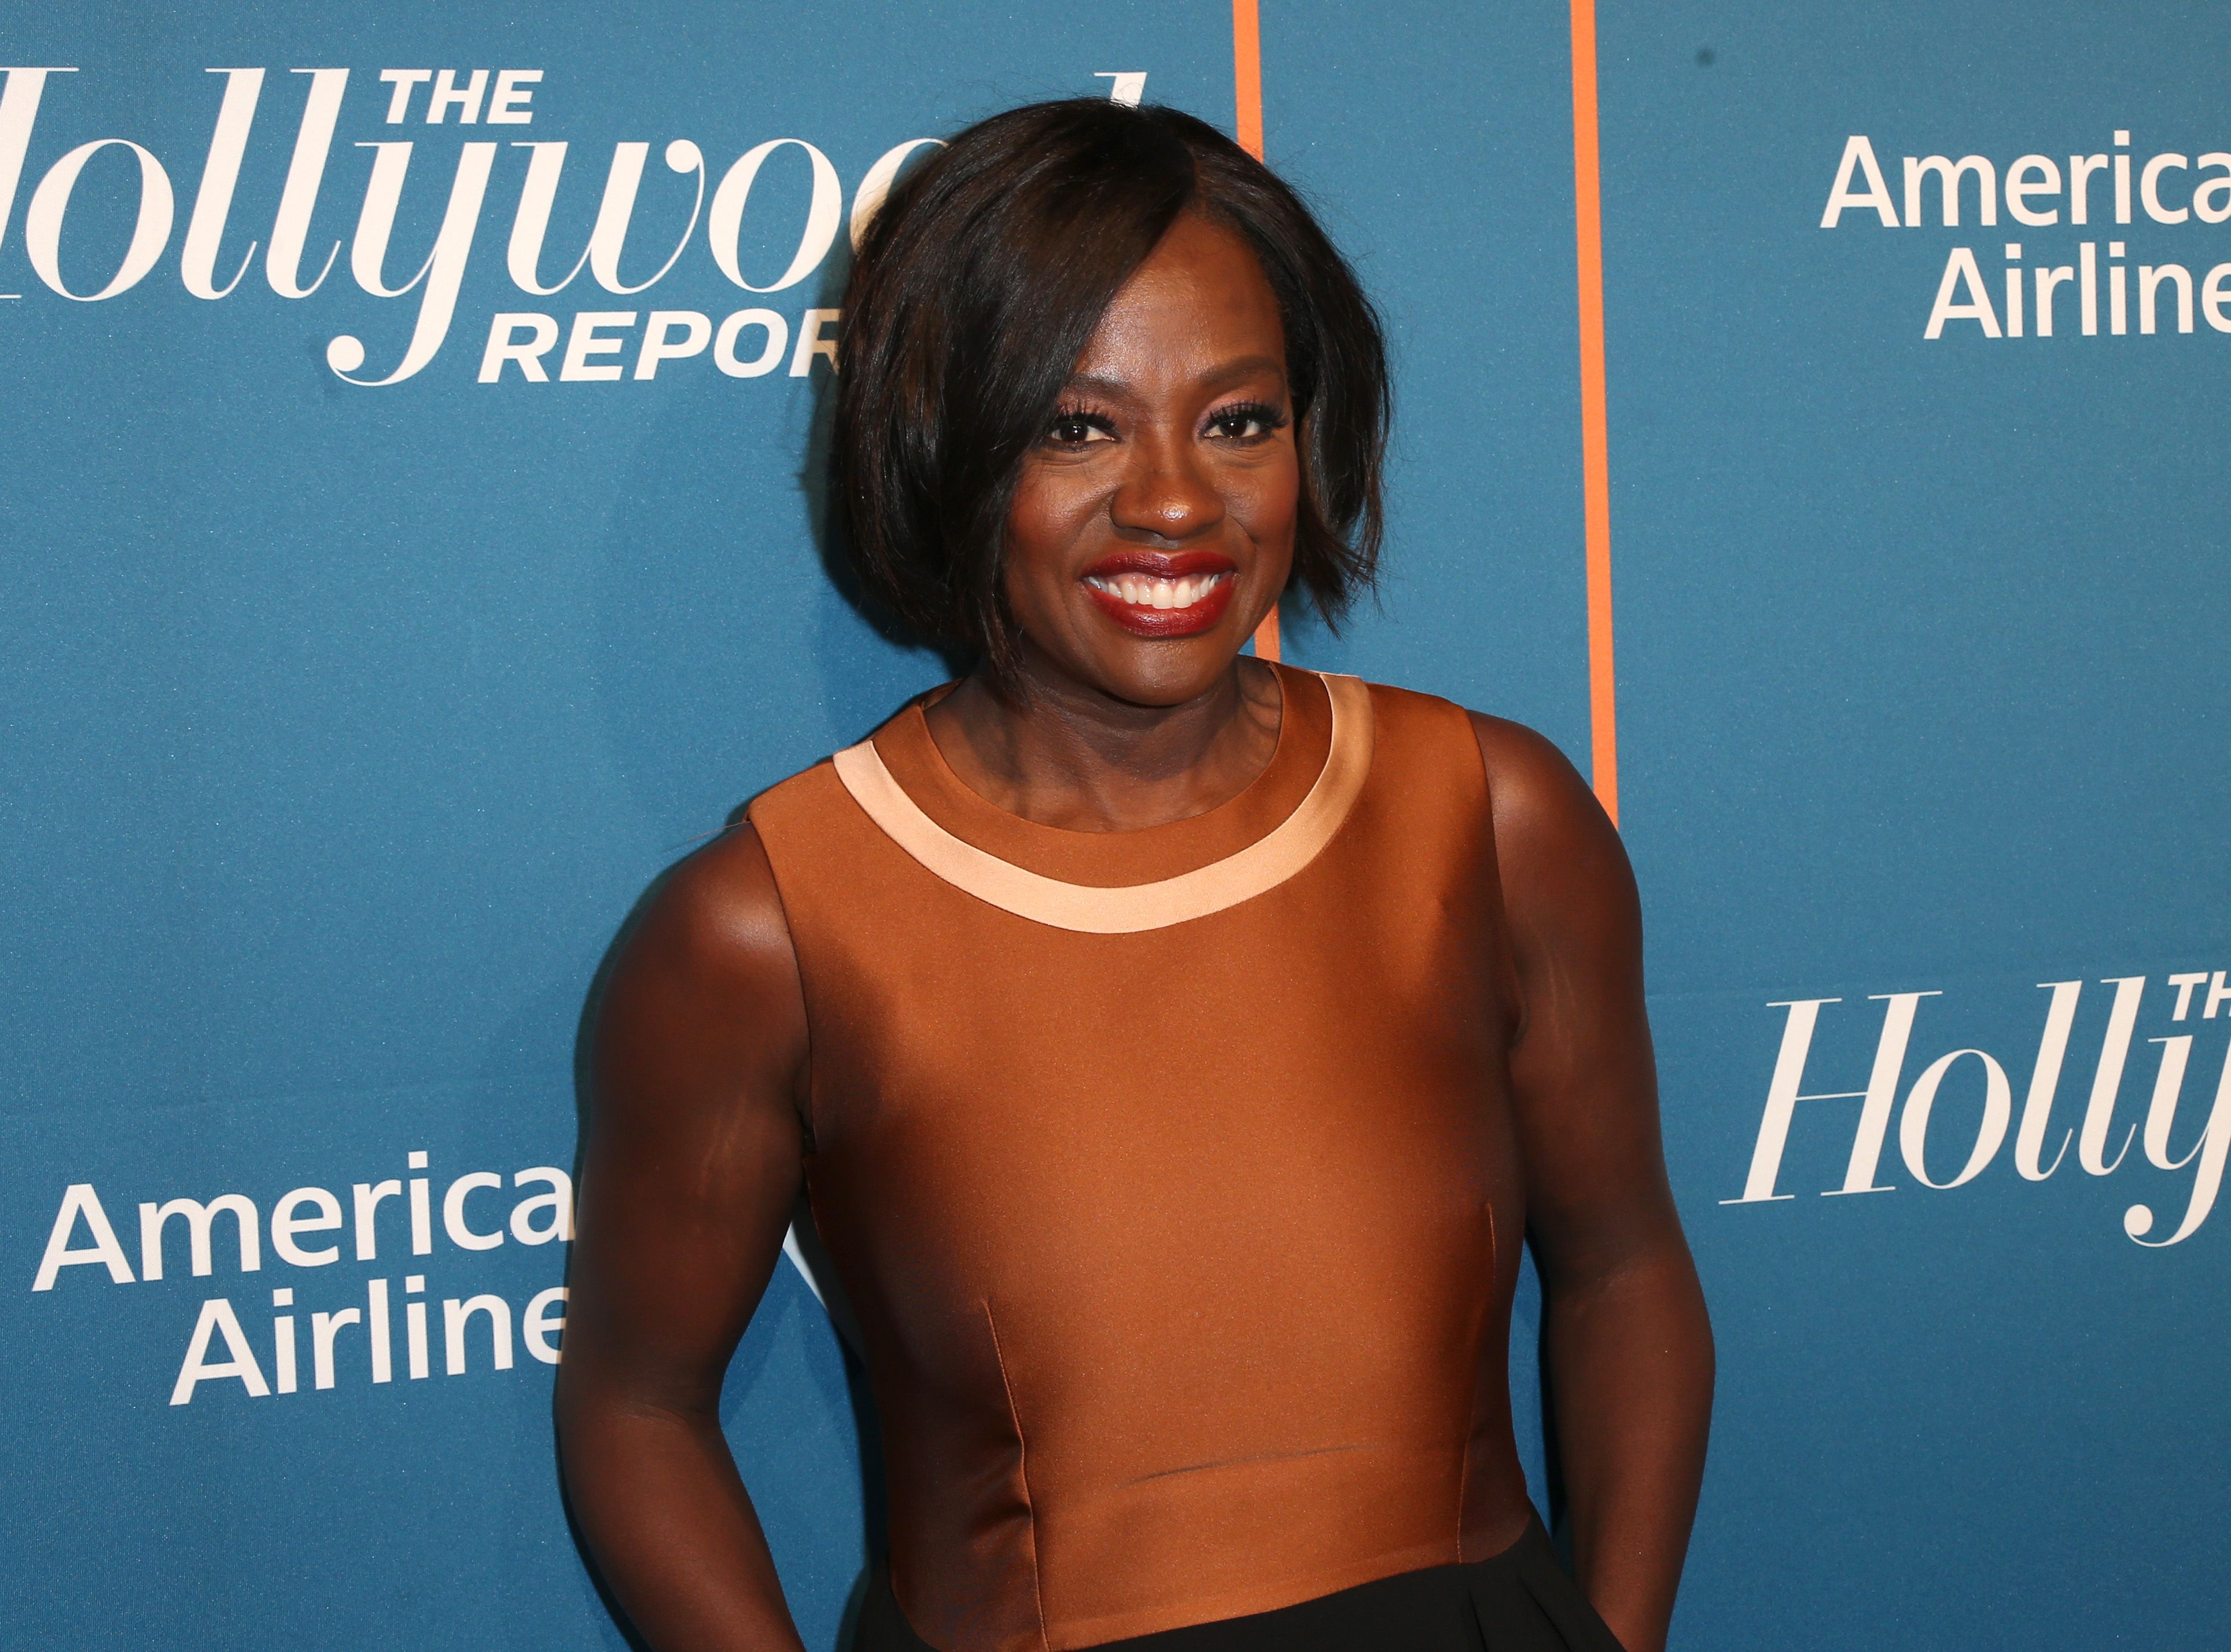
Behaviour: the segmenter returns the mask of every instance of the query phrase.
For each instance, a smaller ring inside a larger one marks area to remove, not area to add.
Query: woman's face
[[[1300,481],[1277,300],[1251,249],[1236,233],[1192,214],[1181,216],[1116,296],[1075,366],[1046,432],[1024,463],[1010,514],[1005,590],[1026,641],[1027,670],[1052,670],[1132,704],[1175,705],[1209,690],[1278,596],[1291,565]]]

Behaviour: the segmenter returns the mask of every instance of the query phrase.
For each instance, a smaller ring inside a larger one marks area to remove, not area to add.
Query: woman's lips
[[[1095,601],[1116,623],[1136,635],[1158,639],[1192,636],[1213,628],[1224,616],[1236,584],[1237,565],[1225,556],[1206,551],[1171,554],[1147,552],[1125,552],[1102,560],[1082,575],[1082,583]]]

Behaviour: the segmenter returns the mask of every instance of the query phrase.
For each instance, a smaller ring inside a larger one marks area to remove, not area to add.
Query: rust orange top
[[[1278,666],[1285,704],[1274,757],[1254,783],[1214,811],[1149,830],[1096,834],[1046,828],[996,809],[947,768],[916,705],[857,748],[770,789],[749,811],[775,874],[802,974],[812,1049],[809,1183],[817,1222],[860,1319],[886,1448],[893,1590],[919,1635],[947,1652],[1051,1652],[1284,1606],[1387,1575],[1497,1553],[1529,1518],[1506,1395],[1508,1314],[1523,1214],[1507,1091],[1510,981],[1484,765],[1467,714],[1445,701]]]

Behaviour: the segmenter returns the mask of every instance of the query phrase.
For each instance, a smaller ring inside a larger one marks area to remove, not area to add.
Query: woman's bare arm
[[[624,945],[596,1017],[577,1237],[557,1406],[562,1467],[572,1506],[608,1584],[641,1635],[659,1652],[800,1648],[761,1530],[720,1428],[718,1405],[726,1366],[775,1266],[802,1176],[805,1016],[795,958],[768,863],[754,832],[744,826],[692,857],[668,876]]]
[[[1664,1646],[1701,1482],[1713,1383],[1713,1349],[1704,1302],[1667,1183],[1660,1140],[1655,1071],[1644,1001],[1639,909],[1632,872],[1615,831],[1570,764],[1546,741],[1514,723],[1474,718],[1491,783],[1503,890],[1514,947],[1522,1018],[1510,1065],[1532,1240],[1542,1279],[1549,1374],[1579,1582],[1628,1652],[1657,1652]]]

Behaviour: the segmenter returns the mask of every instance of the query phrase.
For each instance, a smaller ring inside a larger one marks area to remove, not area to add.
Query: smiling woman
[[[1075,450],[1125,439],[1120,424],[1142,411],[1146,392],[1181,375],[1201,400],[1185,434],[1260,473],[1248,496],[1291,516],[1270,539],[1290,550],[1292,583],[1330,619],[1372,578],[1381,536],[1380,471],[1387,416],[1384,353],[1373,310],[1335,249],[1290,188],[1212,127],[1176,112],[1082,100],[1021,108],[984,122],[909,178],[871,229],[847,294],[832,477],[863,575],[903,614],[928,631],[976,646],[998,671],[1012,668],[1017,625],[1002,577],[1017,509],[1037,514],[1092,497],[1108,458]],[[1290,570],[1282,565],[1246,591],[1251,625],[1269,609]],[[1093,463],[1083,479],[1056,483],[1040,460],[1063,448]],[[1161,353],[1178,340],[1187,347],[1181,365]]]
[[[718,1427],[721,1371],[773,1265],[801,1185],[857,1321],[887,1455],[889,1552],[862,1603],[860,1652],[1060,1652],[1087,1647],[1570,1652],[1662,1647],[1700,1476],[1710,1382],[1710,1333],[1661,1164],[1633,885],[1614,832],[1568,764],[1528,730],[1426,696],[1246,658],[1243,643],[1289,588],[1335,619],[1375,567],[1387,384],[1378,324],[1345,264],[1286,185],[1210,127],[1175,112],[1079,101],[1018,109],[963,133],[896,191],[863,244],[849,297],[832,481],[863,580],[915,625],[975,650],[980,664],[850,748],[763,794],[743,826],[676,868],[625,945],[601,1007],[559,1420],[573,1506],[618,1597],[656,1648],[796,1646],[766,1545]],[[1504,1383],[1521,1236],[1539,1259],[1577,1585],[1529,1504]]]

